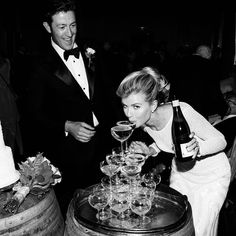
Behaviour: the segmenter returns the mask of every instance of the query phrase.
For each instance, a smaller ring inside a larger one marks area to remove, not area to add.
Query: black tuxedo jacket
[[[81,52],[84,62],[89,84],[90,99],[88,99],[82,89],[54,49],[50,48],[47,53],[37,60],[32,69],[32,77],[29,86],[29,94],[28,98],[29,104],[28,114],[30,135],[30,151],[37,151],[44,152],[52,162],[56,166],[64,173],[64,180],[69,177],[68,181],[71,182],[72,176],[76,176],[77,180],[76,185],[79,187],[84,187],[91,183],[95,183],[95,174],[99,172],[99,161],[105,158],[105,154],[110,148],[109,143],[111,139],[110,130],[112,119],[109,108],[109,99],[105,95],[106,93],[101,76],[97,68],[96,61],[89,66],[88,59],[82,50]],[[99,125],[96,129],[96,135],[87,143],[83,143],[78,141],[69,134],[66,138],[64,128],[66,120],[73,121],[83,121],[93,126],[92,110],[99,121]],[[93,173],[91,178],[90,173]]]

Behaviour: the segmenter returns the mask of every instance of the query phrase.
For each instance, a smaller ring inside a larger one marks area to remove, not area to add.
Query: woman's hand
[[[191,152],[194,151],[194,156],[193,154],[192,159],[195,159],[198,155],[200,150],[198,141],[197,140],[194,136],[196,135],[194,134],[196,133],[192,132],[189,137],[191,138],[191,140],[187,145],[187,151]]]
[[[153,151],[155,151],[152,147],[152,150],[150,150],[150,149],[144,142],[138,141],[134,141],[130,144],[129,148],[131,151],[132,152],[142,153],[146,155],[147,156],[153,155],[154,154]]]

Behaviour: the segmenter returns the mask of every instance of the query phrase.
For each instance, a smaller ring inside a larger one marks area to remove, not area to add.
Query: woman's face
[[[144,125],[147,124],[150,119],[152,111],[156,110],[155,109],[154,104],[150,104],[150,102],[147,102],[146,99],[146,95],[140,92],[141,93],[134,93],[130,94],[127,98],[122,98],[123,109],[125,114],[130,121],[135,123],[137,128]]]

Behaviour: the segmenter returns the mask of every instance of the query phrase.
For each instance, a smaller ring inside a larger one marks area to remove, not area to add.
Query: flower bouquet
[[[17,211],[21,203],[22,203],[29,192],[36,195],[40,197],[44,195],[51,188],[49,187],[57,183],[61,182],[61,175],[58,169],[53,166],[48,159],[45,158],[42,153],[38,153],[35,157],[29,157],[26,161],[19,164],[20,180],[14,185],[12,189],[15,193],[6,203],[3,208],[7,213],[15,214]]]

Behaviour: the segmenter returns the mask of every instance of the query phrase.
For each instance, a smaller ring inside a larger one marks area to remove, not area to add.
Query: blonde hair
[[[147,96],[146,97],[146,102],[151,102],[155,100],[158,100],[158,96],[161,90],[162,90],[163,80],[164,79],[160,73],[156,68],[150,67],[145,67],[141,69],[141,70],[133,72],[126,76],[120,84],[116,92],[116,93],[119,97],[124,98],[128,97],[131,93],[135,93],[136,94],[141,92],[142,93]]]

